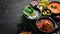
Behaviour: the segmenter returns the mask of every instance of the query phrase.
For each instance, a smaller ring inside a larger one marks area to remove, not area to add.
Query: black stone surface
[[[25,1],[26,0],[0,0],[0,34],[16,34],[17,26],[16,26],[19,22],[20,24],[20,19],[22,15],[22,11],[25,6],[26,6]]]
[[[23,8],[31,2],[31,0],[0,0],[0,34],[16,34],[16,32],[18,28],[16,25],[21,23],[20,22],[20,21],[22,14],[23,16],[22,12]]]

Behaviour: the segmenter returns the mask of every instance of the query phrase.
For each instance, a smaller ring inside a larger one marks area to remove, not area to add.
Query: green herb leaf
[[[52,5],[51,6],[52,9],[56,9],[56,6]]]

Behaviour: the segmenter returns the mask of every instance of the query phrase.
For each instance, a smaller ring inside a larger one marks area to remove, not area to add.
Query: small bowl
[[[24,15],[27,19],[32,20],[39,19],[41,16],[41,11],[40,13],[39,9],[34,9],[32,5],[32,7],[34,10],[35,11],[32,11],[36,13],[34,17],[33,15],[33,19],[32,16],[28,16],[23,12]]]
[[[59,12],[60,9],[58,7],[60,6],[57,7],[56,5],[60,5],[60,2],[58,1],[54,1],[50,2],[47,7],[50,11],[51,10],[51,13],[56,14],[60,14],[60,10]],[[56,9],[50,8],[48,7],[51,7],[51,6],[55,6],[56,6]],[[56,10],[57,11],[52,11],[51,9]],[[54,5],[54,3],[58,3],[55,5]],[[50,5],[52,5],[50,6],[49,5]]]
[[[54,31],[55,29],[55,22],[52,18],[48,17],[42,17],[36,21],[36,28],[40,31],[46,33],[50,33]],[[50,20],[53,24],[53,29],[49,32],[44,31],[39,29],[37,26],[37,23],[42,19],[46,19]]]
[[[33,1],[30,3],[33,7],[38,5],[38,1],[33,0]]]

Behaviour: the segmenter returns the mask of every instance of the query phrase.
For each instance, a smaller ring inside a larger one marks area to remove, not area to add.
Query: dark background
[[[18,28],[17,25],[18,24],[20,23],[21,16],[23,15],[22,11],[24,7],[30,3],[32,1],[30,0],[0,0],[0,34],[16,34],[17,28]]]
[[[20,19],[23,14],[22,13],[23,8],[28,4],[29,4],[30,1],[24,0],[0,0],[0,34],[16,34],[17,28],[17,26],[16,25],[20,23]],[[26,5],[26,3],[27,3],[27,4]]]

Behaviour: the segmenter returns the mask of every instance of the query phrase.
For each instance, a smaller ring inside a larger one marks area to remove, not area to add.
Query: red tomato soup
[[[51,32],[54,28],[54,26],[51,20],[46,19],[42,19],[36,23],[37,28],[42,31],[45,32]]]

